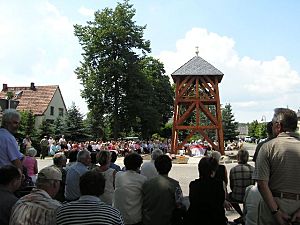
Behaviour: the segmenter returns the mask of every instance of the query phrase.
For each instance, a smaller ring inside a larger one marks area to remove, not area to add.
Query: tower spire
[[[199,47],[198,46],[194,47],[196,48],[196,52],[195,52],[198,57],[199,51]]]

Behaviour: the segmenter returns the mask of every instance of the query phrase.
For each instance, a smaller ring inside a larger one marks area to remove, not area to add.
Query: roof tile
[[[224,74],[219,70],[206,61],[200,57],[199,56],[195,56],[186,63],[179,68],[171,74],[172,77],[177,76],[197,75],[201,75],[218,76],[219,82],[220,82]]]
[[[0,99],[2,98],[6,98],[6,97],[7,92],[11,92],[16,96],[12,99],[14,100],[19,100],[19,104],[17,108],[17,110],[21,111],[24,110],[30,110],[32,111],[34,115],[43,115],[47,108],[55,93],[55,91],[60,87],[57,85],[50,85],[46,86],[35,86],[35,90],[30,89],[30,87],[8,87],[7,91],[1,91],[0,94]],[[20,93],[17,97],[16,93]]]

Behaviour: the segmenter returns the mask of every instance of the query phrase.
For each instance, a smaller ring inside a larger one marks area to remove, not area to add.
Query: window
[[[59,108],[59,116],[63,117],[64,115],[64,109],[63,108]]]
[[[47,125],[52,124],[54,124],[54,120],[50,119],[46,119],[46,121]]]
[[[54,107],[52,105],[50,108],[50,115],[54,115]]]

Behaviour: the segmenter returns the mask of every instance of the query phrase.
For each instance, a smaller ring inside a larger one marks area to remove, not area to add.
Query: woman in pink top
[[[37,160],[35,158],[35,154],[36,156],[37,152],[34,148],[30,148],[27,150],[27,154],[23,160],[22,164],[27,168],[28,177],[29,175],[32,179],[33,183],[37,182],[36,181],[36,175],[38,172]]]

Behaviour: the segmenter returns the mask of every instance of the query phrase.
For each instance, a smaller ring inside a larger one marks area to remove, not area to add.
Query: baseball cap
[[[39,171],[38,176],[39,179],[56,180],[60,180],[61,182],[62,178],[62,174],[60,170],[52,166],[48,166],[50,167],[46,167]]]

